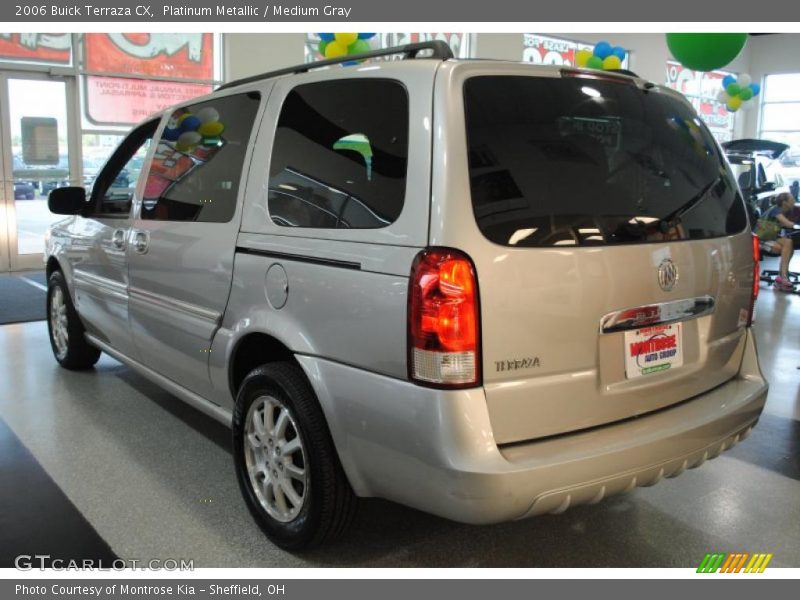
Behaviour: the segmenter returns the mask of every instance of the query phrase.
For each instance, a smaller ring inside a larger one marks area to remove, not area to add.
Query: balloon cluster
[[[722,81],[723,88],[718,95],[718,101],[726,106],[727,110],[731,112],[735,112],[740,109],[749,107],[751,100],[760,93],[760,85],[752,82],[751,76],[747,73],[738,75],[738,78],[731,75],[726,76]]]
[[[163,135],[164,139],[175,142],[175,148],[182,152],[192,152],[200,143],[208,144],[216,142],[226,127],[219,120],[219,112],[212,107],[204,107],[195,114],[186,112],[177,117],[172,118],[165,129]]]
[[[318,47],[318,51],[324,58],[338,58],[350,55],[368,52],[371,50],[368,40],[375,36],[375,33],[319,33],[320,41]]]
[[[624,48],[617,46],[613,46],[604,40],[594,46],[592,51],[586,49],[578,50],[576,54],[576,67],[604,70],[611,70],[620,69],[626,56],[626,52]]]

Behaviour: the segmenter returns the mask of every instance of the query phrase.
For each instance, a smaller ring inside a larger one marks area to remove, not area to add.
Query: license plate
[[[683,364],[682,343],[682,324],[678,323],[655,326],[624,332],[625,350],[625,370],[627,379],[639,377],[665,371],[679,367]]]

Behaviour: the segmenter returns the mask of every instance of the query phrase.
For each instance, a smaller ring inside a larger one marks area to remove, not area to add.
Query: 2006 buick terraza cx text
[[[391,50],[407,59],[323,70],[307,65],[227,84],[212,94],[160,114],[135,128],[110,158],[89,194],[79,187],[54,190],[49,199],[52,212],[71,215],[52,226],[47,247],[49,330],[57,362],[70,369],[91,367],[104,351],[233,429],[235,468],[247,506],[268,536],[284,548],[297,549],[332,538],[346,528],[358,497],[382,497],[461,522],[492,523],[551,513],[675,476],[745,439],[760,416],[767,394],[750,325],[757,288],[755,247],[740,193],[723,154],[689,104],[678,94],[627,74],[452,59],[449,48],[436,42]],[[116,187],[125,168],[129,187]]]

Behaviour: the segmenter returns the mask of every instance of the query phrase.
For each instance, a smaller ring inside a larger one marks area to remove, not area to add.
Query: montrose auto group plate
[[[682,323],[677,323],[663,325],[659,325],[625,332],[624,338],[625,346],[625,370],[627,379],[634,378],[665,371],[678,367],[683,364],[682,342]]]

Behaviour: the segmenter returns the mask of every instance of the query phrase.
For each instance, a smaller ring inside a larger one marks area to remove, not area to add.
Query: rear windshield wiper
[[[721,180],[721,176],[718,176],[706,185],[695,195],[673,212],[661,219],[660,228],[664,234],[678,225],[681,221],[681,217],[691,210],[703,200],[706,196]]]

